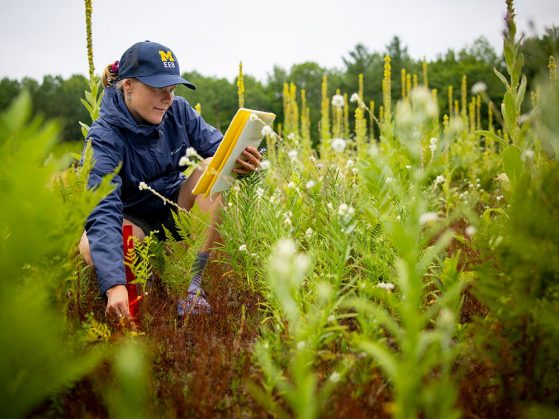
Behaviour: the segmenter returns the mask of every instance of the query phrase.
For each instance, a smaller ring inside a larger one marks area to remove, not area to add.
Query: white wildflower
[[[179,161],[179,166],[188,166],[193,164],[193,162],[186,156],[182,156]]]
[[[268,170],[270,167],[270,161],[268,160],[263,160],[260,162],[260,166],[261,170]]]
[[[393,179],[394,180],[393,178],[389,176],[390,177],[386,177],[385,182],[387,184],[392,183]]]
[[[258,188],[257,188],[255,192],[258,197],[262,197],[264,194],[264,189],[260,187]]]
[[[332,211],[334,210],[333,204],[330,202],[327,203],[327,208]]]
[[[498,195],[497,197],[496,195],[496,200],[499,201],[503,199],[505,197],[502,195]]]
[[[480,81],[479,81],[472,85],[471,90],[472,95],[477,95],[487,91],[487,86],[484,82]]]
[[[347,159],[346,166],[347,168],[351,168],[354,167],[354,161],[350,159],[348,161]]]
[[[356,175],[358,173],[358,169],[354,167],[354,168],[351,169],[353,174]]]
[[[306,272],[308,269],[310,264],[310,260],[308,256],[300,253],[295,256],[294,263],[294,267],[297,272]]]
[[[264,136],[270,136],[274,134],[274,133],[273,129],[270,126],[266,125],[262,128],[261,133],[261,135]]]
[[[340,382],[339,381],[341,377],[341,376],[338,372],[334,372],[330,375],[329,380],[334,383]]]
[[[312,228],[309,227],[305,232],[305,236],[308,238],[311,238],[313,234],[313,232]]]
[[[354,215],[355,211],[353,207],[346,205],[348,204],[343,203],[339,206],[338,211],[338,215],[342,217],[350,218]]]
[[[420,226],[421,225],[422,225],[433,222],[438,220],[438,216],[436,213],[432,212],[422,213],[419,219]]]
[[[295,255],[296,251],[295,243],[290,239],[283,238],[279,240],[276,246],[276,255],[282,259],[287,259],[292,257]]]
[[[434,153],[437,148],[437,138],[433,137],[430,139],[430,143],[429,147],[432,153]]]
[[[369,148],[368,152],[371,157],[377,157],[379,154],[379,149],[377,145],[376,144],[372,144]]]
[[[291,219],[289,216],[285,216],[284,219],[284,225],[289,226],[293,225],[292,224]]]
[[[345,104],[344,96],[337,94],[332,97],[332,105],[335,107],[340,108],[344,106]]]
[[[287,137],[288,140],[292,140],[295,139],[295,135],[294,133],[290,133]]]
[[[532,160],[534,158],[534,154],[533,150],[528,149],[523,152],[523,156],[525,159]]]
[[[501,182],[507,184],[510,182],[508,177],[506,173],[500,173],[496,178],[496,180]]]
[[[293,182],[289,182],[287,186],[290,190],[291,189],[295,188],[295,183]]]
[[[311,189],[315,186],[315,182],[313,180],[309,180],[306,184],[306,189]]]
[[[396,287],[395,286],[393,283],[389,282],[381,282],[376,285],[379,288],[387,290],[392,290]]]
[[[410,165],[406,165],[405,168],[409,170],[413,167]]]
[[[336,138],[331,141],[331,146],[334,151],[338,153],[339,153],[343,152],[346,146],[346,140],[341,138]]]
[[[353,93],[350,98],[350,102],[354,103],[358,103],[360,101],[360,97],[358,93]]]
[[[192,147],[188,147],[186,151],[186,157],[195,157],[199,156],[196,150]]]
[[[233,203],[231,202],[229,202],[227,203],[228,207],[233,207]]]
[[[472,237],[477,231],[477,229],[475,227],[470,225],[471,226],[466,227],[465,232],[465,233],[468,237]]]
[[[247,245],[245,244],[241,244],[243,245],[240,245],[238,250],[242,252],[248,251],[247,250]]]
[[[438,175],[435,180],[435,184],[434,182],[435,187],[439,184],[443,184],[445,181],[445,177],[442,175]]]
[[[288,153],[288,155],[289,159],[293,161],[293,160],[297,159],[298,155],[298,151],[296,150],[290,150]]]
[[[431,94],[430,90],[423,86],[418,86],[420,87],[413,88],[410,94],[411,101],[413,105],[414,112],[419,113],[423,113],[427,117],[436,117],[438,112],[437,105]]]
[[[299,341],[296,346],[297,346],[297,349],[304,349],[306,345],[304,341]]]

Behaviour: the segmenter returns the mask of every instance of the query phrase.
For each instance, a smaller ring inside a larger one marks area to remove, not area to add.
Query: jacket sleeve
[[[86,223],[86,234],[89,242],[91,254],[101,292],[103,296],[108,289],[116,285],[126,285],[125,271],[123,257],[122,223],[123,219],[121,196],[120,198],[122,181],[118,174],[113,177],[114,190],[99,203],[89,216]],[[114,173],[122,159],[121,152],[111,138],[110,132],[107,136],[98,136],[92,135],[87,139],[91,142],[94,155],[94,166],[89,176],[88,183],[88,188],[94,188],[98,186],[105,175]]]
[[[222,133],[217,129],[206,122],[198,112],[196,112],[186,101],[186,130],[192,145],[202,157],[206,158],[214,155],[223,137]]]

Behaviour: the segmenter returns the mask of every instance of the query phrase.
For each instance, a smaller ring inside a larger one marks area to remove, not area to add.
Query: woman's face
[[[159,124],[162,120],[166,112],[173,102],[176,85],[169,86],[161,88],[157,88],[151,87],[137,80],[130,79],[126,79],[123,85],[125,100],[126,105],[134,118],[138,123]]]

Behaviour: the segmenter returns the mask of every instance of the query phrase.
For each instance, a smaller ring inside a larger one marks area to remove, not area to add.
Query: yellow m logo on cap
[[[174,62],[174,59],[171,51],[167,51],[165,52],[160,50],[159,53],[163,62],[170,61]]]

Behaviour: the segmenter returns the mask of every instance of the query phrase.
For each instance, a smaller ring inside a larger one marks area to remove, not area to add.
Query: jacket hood
[[[126,129],[132,132],[132,133],[144,136],[150,136],[160,127],[163,121],[158,125],[139,124],[132,116],[125,103],[122,92],[111,86],[106,88],[105,88],[100,111],[100,117],[112,125],[117,127]]]

